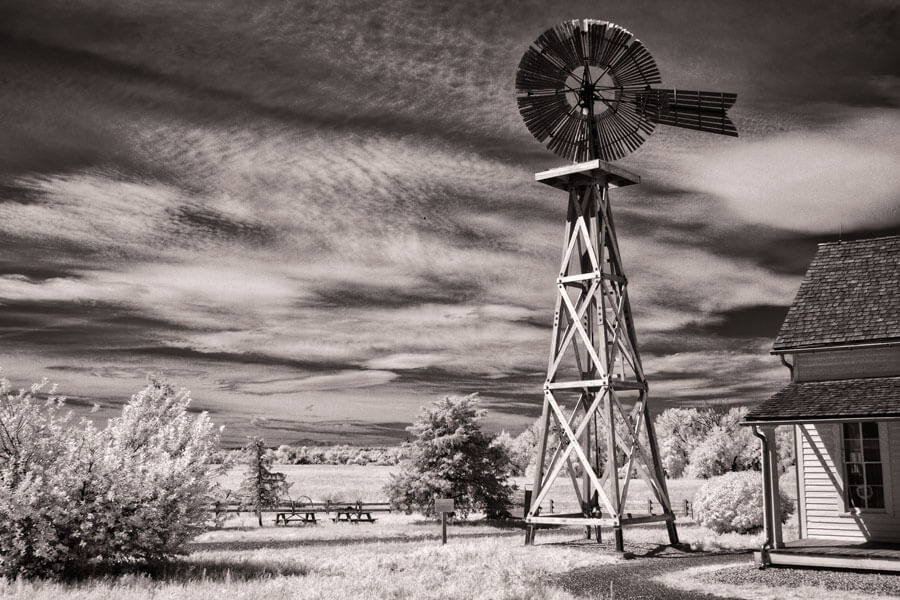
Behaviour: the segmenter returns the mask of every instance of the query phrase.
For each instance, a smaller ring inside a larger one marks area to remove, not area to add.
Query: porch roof
[[[750,410],[745,419],[746,424],[775,421],[803,422],[831,419],[845,419],[900,417],[900,377],[866,378],[791,383],[768,399]]]

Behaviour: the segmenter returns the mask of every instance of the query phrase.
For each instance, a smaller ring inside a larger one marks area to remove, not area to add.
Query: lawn
[[[476,519],[450,525],[448,545],[440,545],[440,525],[419,515],[381,514],[375,524],[332,523],[328,518],[314,526],[273,527],[271,518],[259,529],[251,515],[236,515],[223,528],[202,534],[191,544],[188,554],[150,574],[110,576],[68,583],[0,581],[0,597],[42,600],[119,598],[126,600],[158,598],[177,599],[261,599],[284,598],[311,599],[396,598],[449,599],[569,599],[578,598],[555,584],[564,573],[622,563],[623,558],[609,551],[609,546],[584,541],[581,528],[541,530],[535,547],[524,547],[522,529],[492,524]],[[382,489],[394,467],[364,466],[277,465],[294,484],[293,495],[307,495],[316,500],[331,498],[384,501]],[[680,516],[677,522],[681,540],[697,550],[744,550],[760,546],[763,536],[717,535]],[[666,529],[659,524],[625,529],[626,547],[652,549],[667,544]],[[673,500],[690,498],[700,483],[689,479],[669,482]],[[221,484],[233,488],[240,484],[241,472],[235,469],[222,478]],[[571,493],[564,482],[552,491],[562,505]],[[632,487],[634,498],[646,497],[646,488],[638,482]]]

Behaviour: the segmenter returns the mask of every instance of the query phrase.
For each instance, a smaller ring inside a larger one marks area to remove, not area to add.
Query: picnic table
[[[280,512],[276,514],[275,523],[276,526],[280,524],[286,526],[292,522],[296,522],[302,525],[317,523],[315,511],[305,510],[304,511]]]
[[[361,522],[371,523],[375,523],[376,519],[372,517],[372,511],[361,506],[360,504],[355,507],[349,506],[335,510],[335,517],[332,519],[335,523],[340,522],[347,522],[357,524]]]
[[[296,500],[290,499],[288,505],[282,505],[276,513],[275,526],[282,525],[286,526],[293,522],[303,525],[312,524],[317,524],[316,514],[317,508],[309,497],[302,496]]]

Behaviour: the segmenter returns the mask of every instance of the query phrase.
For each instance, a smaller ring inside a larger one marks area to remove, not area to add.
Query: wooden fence
[[[336,501],[314,502],[295,502],[285,501],[273,506],[264,507],[261,512],[269,514],[286,513],[303,513],[312,512],[329,514],[348,510],[362,512],[393,512],[389,502],[344,502]],[[649,499],[644,502],[627,502],[624,511],[627,515],[662,514],[662,505]],[[519,520],[524,518],[526,507],[530,500],[530,491],[527,495],[521,492],[514,495],[510,504],[506,506],[505,516]],[[218,502],[209,507],[209,512],[214,514],[216,518],[225,513],[255,513],[255,509],[246,505],[234,502]],[[673,502],[674,515],[694,519],[693,503],[685,499],[681,502]],[[551,514],[556,511],[552,500],[543,507],[542,514]]]

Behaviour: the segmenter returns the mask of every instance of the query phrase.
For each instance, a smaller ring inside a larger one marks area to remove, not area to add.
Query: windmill
[[[556,284],[557,292],[532,495],[527,517],[526,544],[534,543],[536,525],[545,524],[584,525],[589,538],[594,527],[599,542],[602,526],[613,528],[616,550],[623,551],[622,526],[664,520],[672,545],[679,541],[649,409],[648,387],[641,361],[609,196],[609,188],[638,184],[639,177],[606,161],[614,161],[637,149],[660,124],[737,137],[738,133],[726,112],[735,102],[736,94],[656,88],[662,81],[654,59],[641,42],[625,29],[607,21],[580,19],[560,23],[542,33],[521,58],[516,77],[517,103],[528,130],[552,152],[575,163],[536,174],[535,180],[566,192],[568,205],[562,260]],[[633,516],[625,511],[628,491],[635,472],[645,481],[661,507],[660,514]],[[570,479],[579,510],[573,512],[541,512],[552,486],[561,476]]]

